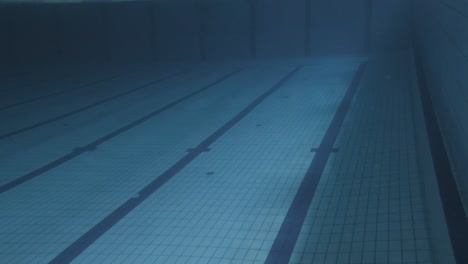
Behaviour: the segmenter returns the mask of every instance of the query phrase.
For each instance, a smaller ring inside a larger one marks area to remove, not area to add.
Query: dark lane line
[[[32,87],[38,83],[42,85],[46,83],[54,76],[58,76],[63,77],[63,75],[73,78],[80,77],[81,74],[76,75],[76,72],[80,72],[84,69],[81,67],[61,67],[54,68],[56,67],[50,69],[28,70],[27,72],[10,74],[6,76],[1,76],[0,74],[0,84],[2,84],[0,91],[2,92],[6,92],[11,90]],[[126,68],[120,67],[112,68],[114,67],[104,68],[113,72],[124,72],[129,70],[134,71],[134,65]],[[93,67],[91,68],[87,67],[86,70],[91,70],[90,72],[84,71],[88,73],[95,71],[104,67]],[[65,79],[59,77],[58,81],[64,81]],[[3,77],[7,77],[9,79],[2,79]],[[20,81],[24,81],[24,83],[17,83]]]
[[[52,74],[58,75],[63,74],[68,74],[73,72],[75,70],[67,69],[63,69],[59,70],[55,68],[53,71],[49,71],[43,70],[41,72],[33,71],[26,74],[14,75],[12,79],[3,80],[4,82],[0,91],[5,92],[10,91],[15,89],[19,89],[33,86],[38,83],[43,84],[50,78]]]
[[[440,128],[434,108],[433,101],[428,86],[422,60],[419,54],[416,52],[415,56],[417,76],[422,104],[423,112],[429,143],[430,150],[438,185],[439,192],[442,203],[454,255],[457,264],[468,263],[468,222],[462,199],[453,172]]]
[[[285,264],[289,262],[296,243],[312,200],[329,157],[334,150],[333,146],[339,133],[353,98],[358,88],[361,79],[366,68],[367,63],[365,62],[360,65],[337,110],[318,149],[316,149],[316,153],[300,185],[292,203],[277,235],[265,262],[269,264],[274,263],[278,263]]]
[[[75,148],[72,152],[53,161],[35,170],[5,184],[0,187],[0,194],[12,189],[20,185],[41,175],[46,172],[51,170],[79,156],[88,151],[93,151],[101,144],[135,127],[178,104],[206,90],[207,89],[216,85],[228,78],[241,71],[242,70],[236,70],[207,85],[198,90],[176,100],[134,121],[102,137],[82,147]]]
[[[116,95],[98,101],[88,105],[66,113],[43,121],[38,122],[34,124],[0,135],[0,140],[2,140],[28,131],[39,127],[59,120],[79,113],[100,105],[122,97],[130,94],[142,89],[159,83],[170,79],[180,75],[186,72],[186,70],[182,70],[175,73],[170,74],[166,76],[137,87]]]
[[[258,97],[240,112],[189,152],[182,158],[167,170],[138,192],[139,193],[128,200],[107,216],[64,250],[49,263],[68,263],[72,261],[94,242],[134,209],[144,201],[152,194],[156,191],[202,153],[209,149],[209,146],[239,122],[267,98],[276,91],[299,71],[301,70],[303,66],[298,66],[284,77],[271,88]]]
[[[0,111],[3,111],[11,108],[20,106],[25,104],[34,102],[42,99],[67,93],[67,92],[79,90],[85,88],[105,82],[117,79],[121,77],[126,75],[130,75],[132,73],[121,73],[113,75],[112,76],[96,80],[67,89],[60,91],[39,96],[33,98],[18,102],[3,106],[0,106]]]

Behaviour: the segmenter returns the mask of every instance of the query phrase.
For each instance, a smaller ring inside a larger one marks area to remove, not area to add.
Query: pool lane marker
[[[445,146],[441,130],[436,115],[433,103],[427,82],[421,56],[416,52],[415,58],[417,75],[423,111],[424,119],[428,137],[430,150],[438,185],[438,188],[442,204],[452,248],[456,262],[462,264],[468,263],[468,219],[452,168],[450,162],[447,150]]]
[[[292,203],[277,235],[265,262],[269,264],[274,263],[288,263],[290,259],[299,235],[312,200],[329,157],[331,153],[337,150],[333,147],[341,128],[363,75],[366,68],[367,62],[361,63],[336,112],[319,147],[316,149],[316,153],[300,185]]]
[[[112,80],[117,79],[128,74],[124,73],[118,73],[120,74],[112,75],[112,76],[96,80],[91,81],[81,85],[73,86],[72,88],[59,91],[39,96],[22,101],[14,103],[8,105],[0,106],[0,111],[4,111],[8,109],[37,101],[43,99],[50,97],[55,96],[82,89],[99,84],[105,82]]]
[[[241,69],[237,69],[212,82],[193,92],[170,103],[126,125],[82,147],[73,148],[72,152],[53,161],[39,168],[5,184],[0,187],[0,194],[12,189],[47,172],[87,152],[96,150],[99,145],[137,126],[163,112],[183,102],[216,85],[237,73],[241,71]]]
[[[177,162],[147,185],[131,198],[117,208],[65,249],[51,261],[48,263],[56,264],[69,263],[72,261],[85,250],[94,242],[134,209],[160,188],[163,185],[177,174],[191,162],[208,149],[210,145],[218,139],[239,122],[268,97],[277,90],[297,73],[304,66],[298,66],[284,77],[271,88],[259,96],[240,112],[189,152]]]
[[[5,139],[37,128],[57,121],[90,109],[97,106],[101,105],[133,93],[137,91],[173,78],[187,72],[186,70],[181,70],[158,79],[144,84],[132,89],[126,91],[101,100],[95,102],[85,106],[63,114],[51,118],[43,121],[38,122],[34,124],[0,135],[0,141]]]

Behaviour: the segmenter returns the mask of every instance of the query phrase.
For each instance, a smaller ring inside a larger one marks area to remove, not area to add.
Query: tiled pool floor
[[[432,263],[416,158],[415,133],[412,121],[409,73],[402,66],[407,58],[379,61],[348,57],[333,57],[259,62],[173,65],[169,67],[143,66],[134,67],[126,73],[121,69],[102,71],[73,72],[60,80],[49,77],[30,84],[20,76],[6,77],[0,108],[0,263],[287,263]]]

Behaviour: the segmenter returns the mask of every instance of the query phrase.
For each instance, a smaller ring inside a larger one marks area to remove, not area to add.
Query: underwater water
[[[468,70],[466,46],[468,7],[463,1],[422,0],[404,1],[361,0],[85,1],[0,1],[0,263],[395,263],[468,263],[467,179],[468,167]]]

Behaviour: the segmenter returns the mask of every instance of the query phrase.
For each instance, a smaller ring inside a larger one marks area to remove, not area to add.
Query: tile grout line
[[[333,150],[333,146],[335,142],[350,106],[366,67],[367,63],[363,61],[360,65],[354,76],[352,81],[343,98],[311,163],[304,177],[277,235],[265,262],[266,263],[288,263],[292,255],[296,242],[298,238],[307,213],[319,182],[329,157]]]
[[[248,105],[244,109],[209,136],[163,173],[143,188],[134,196],[121,205],[75,241],[48,263],[69,263],[89,247],[94,242],[134,209],[143,202],[169,180],[175,176],[190,163],[206,150],[209,146],[223,135],[246,116],[266,99],[304,67],[302,66],[297,66],[290,72],[280,80],[272,87],[258,97]]]
[[[162,107],[130,123],[82,147],[75,148],[72,152],[53,161],[39,168],[5,184],[0,186],[0,194],[5,192],[18,186],[43,174],[44,173],[53,169],[83,154],[88,151],[93,151],[101,144],[137,126],[163,112],[169,109],[212,87],[241,71],[240,69],[232,72],[206,85],[201,88]]]

